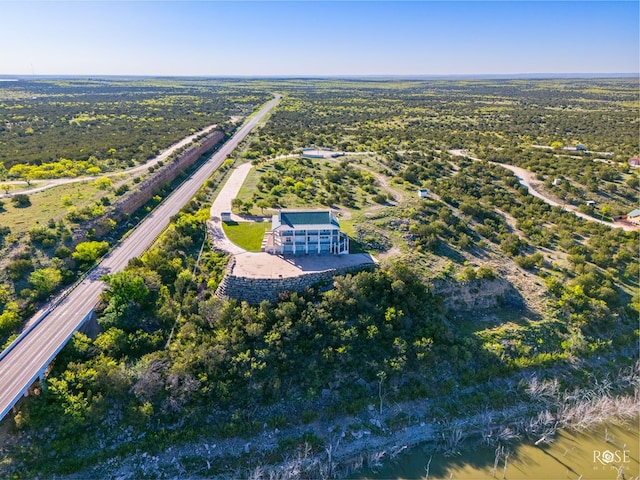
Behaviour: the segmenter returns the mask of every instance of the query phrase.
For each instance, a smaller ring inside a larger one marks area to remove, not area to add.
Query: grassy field
[[[96,187],[93,181],[86,181],[53,187],[44,191],[29,195],[31,206],[17,209],[8,198],[3,200],[4,207],[0,211],[0,224],[10,226],[12,234],[19,236],[27,232],[32,228],[39,225],[45,225],[52,219],[56,221],[63,218],[71,206],[80,209],[98,200],[109,193]],[[66,205],[62,200],[67,197]]]
[[[271,226],[271,222],[223,222],[223,229],[229,240],[240,247],[252,252],[260,252],[262,241],[264,237],[265,231],[269,230]]]

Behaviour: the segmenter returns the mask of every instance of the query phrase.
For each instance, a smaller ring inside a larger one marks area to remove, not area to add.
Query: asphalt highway
[[[33,319],[28,323],[36,325],[0,355],[0,421],[7,414],[49,364],[83,322],[92,312],[105,285],[100,279],[103,275],[123,270],[131,258],[139,257],[166,227],[171,217],[183,207],[245,137],[280,99],[280,94],[269,102],[224,144],[220,148],[217,152],[177,189],[169,196],[103,260],[100,264],[39,322]]]

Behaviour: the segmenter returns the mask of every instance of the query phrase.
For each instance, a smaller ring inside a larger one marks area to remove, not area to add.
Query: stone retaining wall
[[[102,216],[85,223],[74,233],[74,242],[84,241],[87,237],[87,231],[94,230],[93,237],[100,238],[109,231],[110,227],[108,220],[112,219],[118,222],[135,211],[151,199],[156,192],[164,185],[171,183],[180,173],[193,165],[203,154],[212,149],[224,139],[225,133],[219,130],[215,130],[179,155],[170,163],[166,164],[144,181],[135,186],[135,191],[131,191],[113,203],[109,212]]]
[[[354,266],[304,274],[295,277],[277,278],[249,278],[236,276],[230,273],[232,266],[228,267],[227,273],[216,290],[215,295],[222,299],[227,300],[232,298],[252,304],[257,304],[264,300],[276,302],[283,292],[301,292],[310,287],[321,284],[325,284],[330,288],[334,276],[341,275],[367,269],[375,268],[373,264],[363,264]]]
[[[171,183],[178,175],[181,172],[192,166],[198,158],[219,143],[224,137],[224,132],[216,130],[182,153],[172,162],[164,167],[159,171],[145,180],[136,187],[136,192],[132,195],[128,195],[124,198],[120,199],[113,204],[114,210],[112,216],[116,221],[127,215],[131,214],[151,199],[161,186]]]
[[[499,278],[497,279],[480,279],[464,282],[436,280],[433,285],[433,293],[443,299],[444,306],[451,310],[459,311],[482,310],[508,306],[512,308],[525,308],[526,303],[518,291],[505,279]]]

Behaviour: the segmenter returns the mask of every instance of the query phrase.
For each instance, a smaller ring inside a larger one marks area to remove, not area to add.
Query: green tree
[[[110,305],[125,305],[132,302],[139,304],[143,302],[149,293],[149,291],[142,277],[130,270],[125,271],[106,276],[104,280],[108,284],[108,289],[105,293],[105,298],[109,300]]]
[[[77,245],[75,250],[72,254],[72,257],[77,260],[88,263],[93,263],[101,256],[108,251],[109,246],[106,241],[90,241],[88,242],[82,242]]]
[[[33,269],[33,264],[31,260],[25,259],[17,259],[7,265],[7,270],[10,278],[15,281],[23,278],[25,274],[29,271]]]
[[[526,246],[526,243],[521,240],[517,235],[513,234],[505,234],[501,236],[500,247],[505,254],[512,256],[514,256],[518,254],[522,248]]]
[[[107,355],[114,358],[118,358],[126,351],[128,346],[127,335],[123,330],[115,327],[111,327],[97,337],[94,342],[94,345]]]
[[[5,310],[0,316],[0,335],[4,336],[15,330],[20,324],[20,317],[16,311],[10,310]]]
[[[33,287],[36,297],[40,299],[46,298],[50,294],[59,286],[62,280],[62,275],[59,269],[51,267],[40,269],[33,272],[29,277],[29,284]]]
[[[140,271],[128,270],[105,276],[104,279],[108,287],[103,295],[108,304],[100,323],[106,329],[114,326],[129,333],[139,327],[140,311],[150,306],[155,300],[155,295],[150,295],[151,291],[145,280],[150,283],[155,291],[159,290],[161,281],[159,275],[147,269],[141,269]]]
[[[0,284],[0,307],[6,305],[10,297],[10,292],[8,286],[5,284]]]
[[[602,218],[611,216],[612,211],[612,207],[609,205],[603,205],[600,209],[601,214]]]
[[[243,213],[248,214],[253,206],[253,202],[250,200],[245,201],[243,204],[240,208]]]
[[[634,189],[638,188],[639,185],[640,187],[640,180],[637,175],[632,175],[626,180],[626,184],[630,187]]]
[[[17,209],[18,208],[23,208],[31,206],[31,202],[29,196],[25,194],[17,194],[12,197],[11,196],[11,201]]]
[[[102,177],[95,180],[94,184],[98,189],[102,190],[106,190],[112,187],[113,183],[111,179],[107,177]]]
[[[544,263],[544,256],[539,252],[526,256],[518,256],[514,258],[515,263],[522,268],[530,270],[536,267],[541,268]]]
[[[264,215],[264,210],[265,208],[269,208],[270,206],[269,202],[265,199],[261,199],[256,202],[256,206],[261,209],[261,213]]]

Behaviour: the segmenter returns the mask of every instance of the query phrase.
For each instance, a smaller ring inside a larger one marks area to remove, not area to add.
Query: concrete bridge
[[[75,332],[89,319],[105,285],[101,279],[103,275],[123,270],[131,258],[139,257],[167,226],[171,217],[177,214],[234,149],[280,99],[280,94],[269,102],[224,144],[194,173],[170,195],[107,256],[76,285],[52,303],[38,316],[30,321],[29,326],[0,356],[0,419],[1,421],[38,378],[42,379],[49,365]]]

